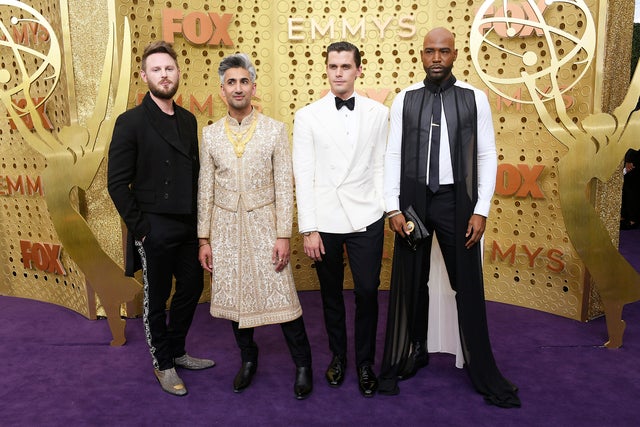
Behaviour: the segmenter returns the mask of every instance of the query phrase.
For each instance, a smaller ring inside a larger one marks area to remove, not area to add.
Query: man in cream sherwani
[[[336,42],[327,47],[326,68],[331,90],[325,97],[299,110],[295,116],[293,138],[293,165],[296,188],[299,230],[304,236],[304,251],[314,261],[321,287],[325,324],[333,356],[325,375],[330,387],[341,386],[345,375],[347,343],[343,289],[344,269],[343,256],[345,245],[353,277],[356,306],[355,323],[355,357],[360,391],[366,398],[374,395],[379,382],[373,370],[378,312],[378,292],[383,244],[384,208],[382,187],[383,175],[383,159],[388,129],[388,108],[377,102],[359,95],[354,90],[355,81],[362,73],[360,52],[356,46],[346,42]]]

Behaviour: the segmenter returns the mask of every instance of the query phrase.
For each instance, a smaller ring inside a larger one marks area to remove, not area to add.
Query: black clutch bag
[[[402,240],[411,250],[415,251],[420,244],[430,235],[426,227],[420,219],[412,206],[410,205],[402,212],[407,225],[408,232],[405,232],[405,236]]]

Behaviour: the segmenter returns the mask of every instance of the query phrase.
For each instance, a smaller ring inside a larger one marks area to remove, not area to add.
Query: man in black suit
[[[203,271],[198,262],[197,215],[197,186],[199,167],[197,122],[193,114],[178,105],[172,100],[178,88],[180,73],[175,52],[170,44],[160,41],[149,44],[142,55],[140,76],[150,89],[140,105],[120,115],[116,122],[109,151],[108,184],[109,193],[128,230],[125,274],[132,275],[138,269],[143,269],[144,299],[143,321],[157,379],[164,391],[174,395],[187,395],[187,390],[174,367],[198,370],[214,366],[213,360],[192,358],[185,352],[185,339],[203,288]],[[175,290],[171,304],[168,324],[165,312],[175,276]]]
[[[624,167],[623,171],[624,177],[622,192],[621,220],[620,229],[634,229],[640,227],[640,172],[636,169],[640,164],[640,150],[629,149],[625,154]]]

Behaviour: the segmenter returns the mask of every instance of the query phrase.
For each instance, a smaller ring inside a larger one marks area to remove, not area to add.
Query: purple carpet
[[[495,356],[504,375],[519,387],[523,408],[505,410],[485,404],[481,396],[475,393],[464,370],[455,369],[453,355],[433,354],[430,365],[412,379],[400,383],[401,391],[398,396],[377,396],[367,400],[358,393],[351,349],[346,381],[340,389],[327,387],[323,374],[330,359],[318,292],[300,292],[304,316],[313,351],[315,388],[310,398],[304,401],[295,401],[292,389],[294,368],[278,325],[256,329],[256,340],[260,348],[259,368],[251,387],[241,394],[233,394],[231,383],[240,363],[229,322],[209,317],[207,304],[200,304],[188,339],[188,350],[192,355],[216,359],[217,367],[201,372],[179,371],[190,392],[185,398],[174,397],[162,392],[153,374],[141,319],[129,319],[127,325],[128,343],[122,347],[109,347],[110,334],[105,320],[90,321],[71,311],[57,306],[24,299],[0,297],[0,426],[167,426],[179,425],[294,426],[396,426],[439,425],[465,426],[637,426],[640,418],[640,302],[626,305],[623,316],[627,324],[623,348],[613,350],[602,347],[607,338],[604,318],[583,323],[528,309],[497,303],[487,303],[489,324]],[[381,306],[377,362],[381,361],[388,292],[380,292]],[[353,293],[345,293],[350,327],[353,319]],[[635,264],[640,270],[640,256],[636,250]],[[638,233],[628,238],[640,240],[640,229]]]

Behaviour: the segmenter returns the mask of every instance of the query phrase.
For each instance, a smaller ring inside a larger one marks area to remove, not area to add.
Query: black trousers
[[[461,341],[467,371],[476,390],[484,396],[486,400],[496,405],[506,407],[521,406],[516,394],[517,388],[502,376],[496,364],[491,347],[488,331],[482,275],[459,269],[457,264],[472,266],[481,266],[481,252],[479,243],[468,249],[459,247],[459,237],[454,233],[463,233],[467,230],[456,230],[454,222],[456,197],[452,187],[447,187],[434,194],[427,188],[427,208],[425,224],[430,231],[435,231],[452,287],[456,293],[456,300]],[[421,288],[417,295],[413,316],[412,341],[426,341],[427,332],[428,292],[427,280],[429,276],[431,241],[424,243],[424,263],[418,284]],[[467,264],[459,257],[470,257],[471,263]],[[464,276],[458,278],[458,272]]]
[[[635,169],[625,174],[623,183],[622,192],[621,214],[622,218],[628,221],[636,222],[640,222],[640,169]],[[636,167],[640,168],[640,164]]]
[[[198,245],[195,216],[147,214],[152,230],[145,238],[144,243],[136,242],[142,260],[144,289],[143,317],[147,342],[149,346],[155,368],[161,370],[173,367],[173,359],[185,354],[185,339],[192,321],[196,306],[203,290],[203,271],[198,261]],[[171,293],[174,276],[175,278],[175,290],[170,305],[168,322],[166,314],[166,305]]]
[[[355,345],[356,367],[374,364],[376,345],[376,336],[378,317],[378,292],[384,236],[384,217],[367,227],[367,231],[341,234],[320,232],[325,251],[321,261],[315,263],[321,289],[325,324],[328,336],[330,349],[333,354],[346,357],[347,349],[347,336],[343,293],[344,271],[344,245],[346,249],[353,278],[356,308],[355,315]]]
[[[412,317],[412,342],[419,342],[426,346],[428,323],[428,317],[423,314],[428,312],[429,302],[428,280],[430,272],[430,257],[433,233],[437,234],[439,244],[452,288],[456,291],[456,264],[455,225],[455,195],[452,186],[445,186],[434,194],[427,187],[427,209],[425,225],[431,235],[428,240],[424,242],[416,255],[421,257],[422,262],[417,263],[415,272],[419,285],[415,293],[415,302]],[[475,250],[480,248],[478,243],[468,252],[467,256],[477,256]],[[476,301],[472,304],[484,304],[484,299]],[[474,286],[482,289],[482,284],[474,284]]]
[[[292,321],[281,323],[281,328],[291,355],[296,367],[311,367],[312,361],[311,350],[302,316]],[[237,344],[240,349],[242,362],[257,362],[258,358],[258,347],[253,339],[254,333],[254,328],[244,328],[240,329],[238,322],[232,322],[232,327]]]

